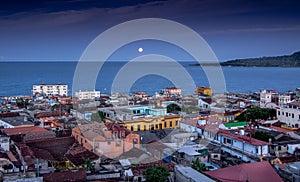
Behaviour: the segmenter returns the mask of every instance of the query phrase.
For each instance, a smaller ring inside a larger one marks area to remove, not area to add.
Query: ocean
[[[0,96],[32,95],[32,85],[42,83],[51,84],[55,84],[59,82],[64,84],[68,84],[70,95],[72,92],[72,85],[74,73],[76,68],[77,62],[0,62]],[[290,90],[295,90],[295,88],[300,87],[300,68],[263,67],[221,67],[224,75],[227,91],[236,92],[241,92],[245,93],[254,92],[264,89],[274,89],[283,92]],[[139,91],[143,91],[150,95],[166,87],[174,86],[170,80],[160,75],[148,74],[136,80],[130,88],[130,92]],[[112,84],[116,75],[127,62],[119,62],[111,61],[104,64],[98,75],[95,87],[95,89],[107,94],[110,93]],[[194,81],[196,86],[209,86],[208,79],[200,66],[191,66],[192,62],[180,62],[181,66],[189,73]],[[177,66],[169,67],[161,63],[156,63],[152,69],[163,68],[168,72],[172,72],[176,73],[176,79],[183,79],[182,75]],[[141,69],[148,68],[150,65],[140,62],[136,69]],[[129,74],[133,74],[133,71],[126,73]],[[87,69],[86,74],[90,74]],[[123,82],[125,86],[128,82]],[[208,69],[214,70],[213,67]]]

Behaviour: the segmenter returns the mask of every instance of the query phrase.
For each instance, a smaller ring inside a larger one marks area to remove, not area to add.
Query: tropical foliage
[[[160,182],[166,182],[168,178],[169,174],[170,176],[169,170],[162,166],[158,166],[156,167],[152,167],[147,169],[144,174],[146,179],[146,181],[150,181],[153,182],[151,181]]]

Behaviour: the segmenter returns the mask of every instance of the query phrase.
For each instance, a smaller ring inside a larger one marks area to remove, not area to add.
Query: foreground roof
[[[283,182],[283,181],[269,162],[265,161],[264,162],[260,162],[248,163],[243,164],[211,171],[204,172],[208,175],[213,178],[223,182],[244,182],[248,180],[248,181],[263,182],[269,181],[276,182]]]

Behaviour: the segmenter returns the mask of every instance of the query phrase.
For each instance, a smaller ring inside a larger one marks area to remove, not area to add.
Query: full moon
[[[138,52],[141,52],[139,53],[143,52],[143,48],[138,48]]]

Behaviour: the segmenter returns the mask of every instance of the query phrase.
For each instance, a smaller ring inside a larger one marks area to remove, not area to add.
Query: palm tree
[[[199,160],[199,158],[197,158],[196,161],[193,162],[192,167],[194,169],[201,173],[208,170],[207,169],[207,168],[204,163],[203,165]]]

